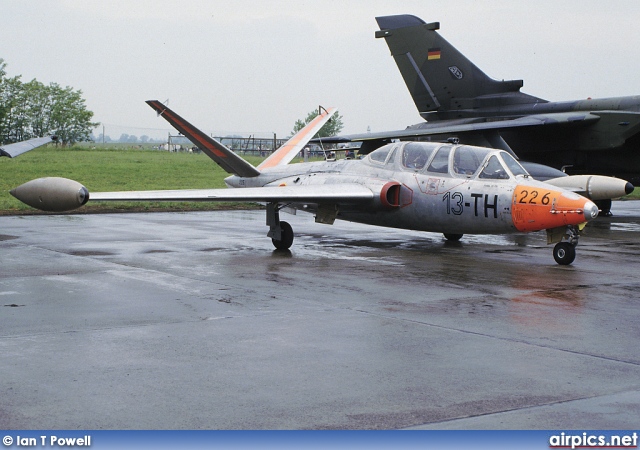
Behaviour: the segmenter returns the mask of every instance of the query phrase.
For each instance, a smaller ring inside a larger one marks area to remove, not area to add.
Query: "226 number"
[[[530,193],[528,190],[523,190],[519,193],[522,195],[517,203],[526,204],[537,204],[548,205],[550,202],[550,192],[546,192],[538,202],[537,200],[540,195],[539,191],[533,189]]]

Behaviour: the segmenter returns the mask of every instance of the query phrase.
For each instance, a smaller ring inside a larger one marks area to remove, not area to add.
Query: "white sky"
[[[149,99],[170,100],[169,106],[199,128],[218,134],[277,133],[280,138],[290,133],[294,123],[319,105],[338,107],[346,125],[342,134],[398,129],[421,121],[384,40],[374,38],[377,15],[413,14],[428,22],[440,21],[440,33],[493,79],[524,79],[523,92],[550,100],[567,100],[640,94],[638,66],[640,59],[640,3],[636,0],[540,0],[532,1],[412,0],[400,1],[364,0],[278,0],[274,1],[230,0],[0,0],[0,56],[7,64],[7,76],[21,75],[24,82],[34,78],[46,84],[53,82],[81,90],[96,121],[106,124],[106,134],[117,139],[121,133],[154,135],[172,129],[143,102]]]

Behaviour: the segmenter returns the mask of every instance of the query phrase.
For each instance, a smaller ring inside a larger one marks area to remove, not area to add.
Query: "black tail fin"
[[[417,107],[419,112],[425,119],[433,115],[440,119],[462,117],[472,114],[477,115],[479,109],[496,110],[507,105],[546,102],[518,91],[523,85],[523,80],[498,81],[490,78],[454,47],[437,33],[439,23],[426,23],[417,17],[409,15],[379,17],[376,18],[381,31],[376,32],[376,37],[385,39]]]

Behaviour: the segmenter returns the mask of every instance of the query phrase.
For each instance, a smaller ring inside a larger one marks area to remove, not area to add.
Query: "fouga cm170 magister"
[[[313,162],[289,164],[334,112],[335,108],[323,109],[316,118],[256,167],[219,142],[199,130],[160,102],[154,100],[146,103],[230,174],[225,180],[230,189],[163,190],[151,191],[91,192],[78,182],[64,178],[42,178],[30,181],[12,190],[11,194],[28,205],[46,211],[62,212],[80,207],[90,201],[237,201],[265,203],[268,235],[277,249],[287,249],[293,244],[294,234],[290,224],[279,219],[281,211],[305,211],[315,214],[315,222],[331,224],[337,219],[387,227],[443,233],[447,240],[459,240],[465,234],[491,234],[522,233],[546,230],[548,244],[555,243],[553,255],[558,264],[566,265],[574,262],[575,250],[582,227],[599,214],[593,201],[575,191],[587,192],[591,197],[625,195],[626,181],[605,177],[577,178],[574,186],[563,176],[563,187],[533,179],[511,155],[503,150],[451,143],[399,142],[385,145],[361,159]]]

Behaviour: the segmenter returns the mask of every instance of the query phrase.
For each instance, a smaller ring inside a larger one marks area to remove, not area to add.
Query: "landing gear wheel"
[[[561,242],[556,244],[553,251],[553,255],[556,262],[561,265],[570,265],[575,259],[576,254],[576,250],[574,245],[568,242]]]
[[[456,234],[448,233],[444,233],[444,235],[445,239],[449,241],[456,242],[460,240],[463,236],[463,234]]]
[[[294,238],[294,234],[291,226],[288,222],[280,221],[281,235],[281,239],[277,240],[272,238],[272,242],[276,249],[281,250],[286,250],[290,248],[293,242]]]

